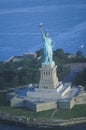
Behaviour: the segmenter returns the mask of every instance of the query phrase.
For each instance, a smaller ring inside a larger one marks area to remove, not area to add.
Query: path
[[[50,119],[52,119],[57,111],[57,108],[56,108],[51,115]]]

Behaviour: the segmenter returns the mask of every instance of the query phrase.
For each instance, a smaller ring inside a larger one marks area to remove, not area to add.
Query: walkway
[[[57,111],[57,108],[56,108],[51,115],[50,119],[52,119]]]

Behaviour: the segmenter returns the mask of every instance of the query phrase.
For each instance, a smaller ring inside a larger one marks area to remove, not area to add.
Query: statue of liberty
[[[54,63],[53,58],[53,51],[52,50],[53,46],[53,42],[48,33],[44,33],[42,27],[42,23],[40,23],[40,31],[41,31],[44,42],[43,46],[44,56],[44,63],[46,64],[50,64]]]

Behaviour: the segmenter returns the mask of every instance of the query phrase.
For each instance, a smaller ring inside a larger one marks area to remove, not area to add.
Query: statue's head
[[[49,37],[49,33],[45,33],[45,36],[48,37]]]

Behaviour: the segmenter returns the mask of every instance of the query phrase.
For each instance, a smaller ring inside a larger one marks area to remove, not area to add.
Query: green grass
[[[10,115],[16,115],[23,116],[21,115],[26,116],[30,118],[39,118],[42,119],[40,118],[46,119],[50,118],[51,114],[52,114],[53,110],[51,110],[40,112],[35,112],[27,109],[21,108],[14,108],[7,106],[0,106],[0,112],[3,112]]]
[[[83,105],[79,105],[73,106],[75,107],[69,110],[60,110],[55,113],[54,118],[58,118],[63,119],[63,118],[66,119],[75,118],[82,117],[86,117],[86,104],[81,104]]]
[[[54,110],[49,110],[41,112],[34,112],[30,110],[22,108],[12,108],[8,106],[0,106],[0,112],[2,112],[6,113],[10,115],[16,115],[23,116],[21,115],[26,116],[30,118],[34,118],[45,119],[50,119],[51,116]],[[86,104],[82,104],[84,105],[76,105],[73,109],[69,110],[57,110],[57,111],[54,116],[53,119],[66,119],[75,118],[82,117],[86,117]]]

